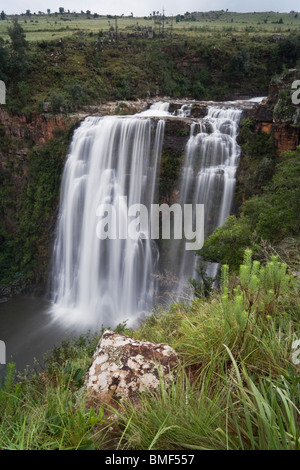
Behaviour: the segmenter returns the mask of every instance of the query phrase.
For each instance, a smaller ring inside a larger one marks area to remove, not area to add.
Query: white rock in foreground
[[[165,344],[156,344],[142,341],[138,341],[124,335],[105,330],[94,354],[94,360],[92,365],[89,370],[86,382],[87,389],[97,393],[102,400],[118,399],[124,397],[131,397],[141,392],[148,390],[156,391],[162,379],[167,385],[173,380],[178,362],[178,357],[174,350],[169,346]]]

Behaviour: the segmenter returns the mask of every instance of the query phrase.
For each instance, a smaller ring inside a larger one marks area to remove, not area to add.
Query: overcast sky
[[[164,6],[166,15],[173,15],[185,13],[187,11],[194,11],[225,10],[242,12],[251,11],[272,11],[287,12],[299,9],[299,0],[248,0],[247,2],[238,0],[132,0],[32,0],[0,0],[0,11],[4,10],[8,14],[23,13],[28,9],[32,12],[36,12],[41,11],[45,12],[49,7],[52,12],[58,11],[58,7],[63,7],[67,10],[79,12],[89,10],[103,15],[110,14],[120,14],[130,15],[132,11],[135,16],[144,16],[153,11],[161,11]]]

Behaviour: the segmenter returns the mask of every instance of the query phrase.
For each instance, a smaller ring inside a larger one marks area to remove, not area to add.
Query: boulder
[[[162,380],[167,386],[174,380],[178,363],[178,357],[174,350],[169,346],[165,344],[154,344],[150,342],[139,341],[124,335],[113,332],[109,330],[105,330],[94,354],[93,362],[88,372],[85,384],[88,391],[95,395],[101,400],[107,402],[124,398],[134,398],[141,392],[157,390]]]

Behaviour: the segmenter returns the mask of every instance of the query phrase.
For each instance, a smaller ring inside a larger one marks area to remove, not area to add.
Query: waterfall
[[[160,165],[166,118],[177,119],[190,117],[191,106],[185,104],[175,113],[169,114],[169,103],[157,102],[148,110],[134,116],[87,117],[74,134],[63,173],[59,214],[54,248],[52,282],[52,314],[66,322],[96,328],[103,326],[113,327],[127,319],[129,327],[154,307],[154,298],[157,291],[155,275],[158,271],[159,253],[157,242],[150,237],[151,220],[149,216],[148,233],[135,239],[121,235],[120,227],[127,223],[128,208],[134,204],[141,204],[147,207],[159,202],[157,198]],[[235,177],[240,151],[237,141],[238,125],[242,111],[236,107],[208,106],[207,117],[198,120],[192,119],[190,135],[187,144],[178,187],[178,202],[182,207],[186,204],[204,204],[205,216],[205,237],[211,234],[215,228],[223,224],[231,208],[235,184]],[[195,275],[197,258],[194,251],[186,251],[184,247],[185,240],[173,240],[165,241],[164,255],[159,268],[170,266],[172,273],[179,279],[178,296],[188,283],[188,278]],[[109,205],[118,216],[117,237],[99,237],[98,224],[104,213],[100,213],[98,208],[104,204]],[[212,276],[216,273],[217,265],[208,266],[208,274]]]
[[[235,185],[235,176],[241,149],[237,143],[238,127],[242,110],[235,108],[228,108],[216,106],[208,106],[207,116],[198,122],[191,125],[191,132],[186,148],[179,186],[179,202],[182,206],[186,204],[204,204],[205,217],[204,226],[204,237],[206,238],[219,226],[223,224],[231,209]],[[185,251],[182,241],[174,240],[170,246],[169,256],[176,264],[175,268],[178,280],[177,294],[182,295],[187,284],[188,277],[196,277],[197,258],[193,252]],[[218,264],[207,264],[206,274],[212,278],[217,274]]]
[[[154,122],[149,118],[132,116],[122,117],[93,117],[87,118],[75,132],[65,166],[61,188],[61,197],[54,253],[54,261],[52,281],[53,304],[52,313],[66,321],[96,326],[106,325],[115,326],[120,322],[128,319],[128,324],[132,323],[144,312],[149,312],[153,306],[154,282],[152,274],[155,270],[158,259],[158,250],[155,241],[149,239],[100,239],[96,236],[97,230],[97,213],[99,204],[109,204],[119,213],[121,226],[127,214],[127,207],[136,204],[150,205],[155,201],[156,191],[156,179],[159,169],[164,130],[164,120],[159,120],[153,133]]]

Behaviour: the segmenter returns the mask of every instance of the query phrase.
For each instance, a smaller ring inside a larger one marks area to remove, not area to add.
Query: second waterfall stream
[[[181,119],[182,113],[177,117],[168,114],[168,103],[158,103],[147,112],[132,116],[88,117],[75,131],[65,165],[62,181],[60,203],[53,257],[52,281],[52,313],[67,323],[84,325],[88,327],[115,326],[124,320],[130,326],[154,307],[158,269],[164,268],[159,261],[159,244],[150,236],[151,222],[149,218],[149,232],[138,238],[126,237],[121,226],[127,225],[128,207],[141,204],[147,207],[160,203],[158,196],[161,157],[164,139],[166,118]],[[207,116],[200,120],[193,119],[178,182],[178,204],[204,204],[204,232],[206,238],[218,226],[223,224],[231,209],[235,184],[235,177],[240,151],[237,141],[238,127],[242,111],[236,107],[208,106]],[[195,252],[184,250],[184,240],[164,240],[167,246],[166,265],[172,267],[172,274],[179,279],[175,292],[179,292],[195,273],[196,265]],[[96,233],[100,218],[99,208],[109,204],[118,216],[115,236],[101,239]],[[211,274],[215,274],[216,266],[211,266]]]

